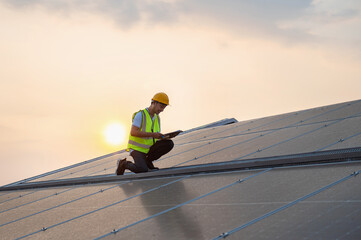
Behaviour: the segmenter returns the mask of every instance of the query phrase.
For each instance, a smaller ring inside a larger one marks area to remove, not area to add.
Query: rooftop
[[[125,157],[131,160],[128,153],[123,150],[0,187],[0,235],[5,239],[47,239],[52,238],[71,239],[218,239],[226,237],[232,239],[292,239],[296,238],[309,239],[357,239],[361,237],[361,190],[359,192],[361,163],[361,100],[344,103],[240,122],[235,119],[226,119],[186,131],[174,139],[175,148],[154,164],[162,170],[134,175],[129,172],[122,176],[114,175],[116,160]]]

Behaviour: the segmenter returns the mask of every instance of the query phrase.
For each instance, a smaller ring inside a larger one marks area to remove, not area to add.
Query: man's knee
[[[173,149],[174,145],[173,141],[172,140],[167,140],[166,147],[166,148],[170,150],[169,151]]]

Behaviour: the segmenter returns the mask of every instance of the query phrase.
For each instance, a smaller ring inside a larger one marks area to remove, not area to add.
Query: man
[[[159,170],[151,163],[170,151],[174,147],[173,141],[169,139],[165,139],[163,134],[160,134],[161,130],[159,114],[169,105],[169,98],[165,93],[161,92],[154,95],[152,99],[151,104],[148,108],[139,111],[133,114],[133,120],[128,143],[128,150],[133,158],[135,163],[125,160],[127,159],[118,160],[117,164],[116,175],[123,175],[126,168],[135,173],[146,172],[150,170]]]

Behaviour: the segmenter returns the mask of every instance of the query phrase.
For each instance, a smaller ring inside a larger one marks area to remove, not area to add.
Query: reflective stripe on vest
[[[129,135],[128,148],[128,150],[131,149],[139,151],[144,153],[148,153],[150,148],[157,140],[150,137],[142,138]],[[152,120],[147,109],[145,109],[140,111],[142,114],[142,123],[141,121],[140,131],[145,132],[160,132],[160,119],[158,115],[156,114],[155,113],[155,117],[153,122]],[[135,116],[135,115],[139,112],[133,114],[133,120]]]

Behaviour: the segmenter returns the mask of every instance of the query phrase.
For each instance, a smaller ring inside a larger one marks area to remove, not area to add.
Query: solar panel
[[[123,151],[97,158],[13,184],[13,190],[0,189],[0,236],[5,239],[24,238],[99,239],[218,239],[226,237],[230,239],[328,239],[332,238],[347,239],[358,239],[361,235],[361,200],[359,172],[361,168],[359,149],[361,140],[361,100],[241,122],[220,121],[213,125],[187,132],[174,138],[175,146],[173,150],[154,164],[165,171],[135,175],[126,171],[126,176],[114,176],[116,159],[130,156]],[[289,154],[293,154],[283,167],[270,160],[286,158]],[[248,169],[236,169],[242,161],[251,164]],[[329,155],[335,155],[338,163],[326,162]],[[314,163],[302,161],[313,158],[315,153],[320,153]],[[262,165],[252,165],[252,159],[263,160]],[[57,183],[57,187],[45,187],[44,183]],[[340,149],[323,155],[320,151]],[[168,168],[176,169],[166,175]],[[82,184],[75,182],[83,178]],[[29,189],[19,190],[22,186]],[[224,168],[228,163],[229,169]]]
[[[361,183],[361,178],[354,176],[344,181],[309,198],[291,207],[277,213],[243,229],[234,234],[234,237],[240,239],[292,239],[296,237],[298,239],[359,239],[361,236],[361,192],[358,190]],[[345,178],[355,170],[360,170],[361,166],[357,163],[353,169],[348,169],[344,174]],[[330,171],[330,174],[335,174],[335,171]]]

